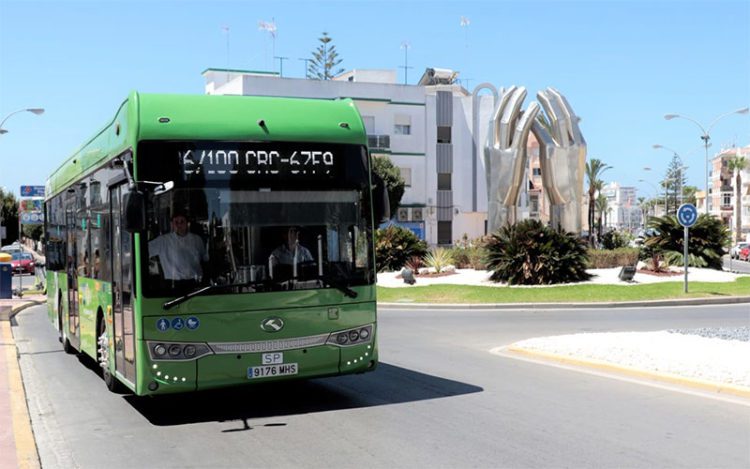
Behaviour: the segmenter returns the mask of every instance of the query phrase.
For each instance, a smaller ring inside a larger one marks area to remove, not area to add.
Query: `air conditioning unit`
[[[407,208],[398,208],[397,213],[397,220],[400,222],[404,222],[409,221],[409,209]]]
[[[421,208],[412,208],[411,211],[411,219],[414,221],[424,221],[423,208],[419,207]]]

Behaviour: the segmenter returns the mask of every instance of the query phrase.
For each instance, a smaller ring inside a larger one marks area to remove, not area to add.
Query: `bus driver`
[[[188,222],[186,213],[176,210],[173,213],[171,223],[172,231],[161,235],[149,242],[148,247],[150,257],[158,257],[163,270],[165,280],[180,281],[188,280],[199,281],[203,275],[201,263],[208,261],[207,251],[201,238],[197,235],[188,231]]]

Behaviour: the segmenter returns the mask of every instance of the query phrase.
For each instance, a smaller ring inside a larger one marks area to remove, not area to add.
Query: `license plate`
[[[265,365],[263,366],[249,367],[247,373],[248,379],[265,378],[294,375],[298,373],[298,363],[287,363],[285,364]]]

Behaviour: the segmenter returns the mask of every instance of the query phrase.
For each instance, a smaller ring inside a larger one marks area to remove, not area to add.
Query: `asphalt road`
[[[736,260],[738,259],[732,259],[730,264],[729,256],[724,256],[723,261],[724,259],[724,269],[744,273],[750,273],[750,262],[746,261]]]
[[[750,322],[748,305],[731,306],[587,310],[427,311],[381,311],[379,323],[380,368],[370,374],[160,398],[139,398],[108,393],[91,361],[64,354],[42,306],[22,311],[14,328],[35,434],[44,468],[155,467],[578,467],[750,467],[750,406],[493,355],[488,350],[526,338],[589,331],[661,330],[674,327],[747,326]]]

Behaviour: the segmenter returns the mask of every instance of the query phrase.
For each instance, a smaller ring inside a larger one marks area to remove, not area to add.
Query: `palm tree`
[[[604,171],[612,167],[595,158],[587,162],[585,170],[589,183],[589,188],[588,192],[589,198],[588,216],[589,232],[589,243],[593,245],[594,222],[595,214],[595,206],[596,202],[595,197],[596,193],[601,190],[603,186],[603,182],[600,178]]]
[[[608,206],[608,200],[606,196],[600,193],[596,200],[595,207],[598,212],[597,227],[597,239],[601,240],[602,236],[602,231],[603,227],[602,225],[602,221],[606,214]]]
[[[747,167],[749,162],[747,158],[743,156],[739,156],[739,152],[735,157],[731,158],[728,163],[728,170],[735,172],[736,170],[735,183],[735,208],[736,212],[735,231],[736,242],[740,242],[742,237],[742,220],[741,216],[742,210],[742,192],[741,194],[742,183],[741,172]]]
[[[638,206],[641,210],[642,218],[641,222],[644,226],[646,221],[648,208],[647,203],[647,199],[644,197],[638,197],[637,202],[638,202]]]

